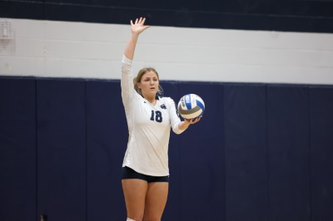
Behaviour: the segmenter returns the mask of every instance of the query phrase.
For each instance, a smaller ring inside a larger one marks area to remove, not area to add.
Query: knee
[[[134,212],[136,213],[130,212],[132,213],[127,213],[127,217],[126,221],[143,221],[143,213],[139,212]]]

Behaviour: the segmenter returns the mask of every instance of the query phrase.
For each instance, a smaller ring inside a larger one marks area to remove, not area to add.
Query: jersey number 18
[[[156,111],[152,110],[151,112],[151,116],[150,120],[153,121],[160,122],[158,123],[162,122],[163,118],[162,117],[162,112],[160,111]]]

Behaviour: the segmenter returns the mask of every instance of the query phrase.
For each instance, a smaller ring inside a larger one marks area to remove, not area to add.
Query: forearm
[[[190,125],[198,123],[201,119],[201,117],[196,117],[198,118],[190,119],[185,119],[185,120],[180,122],[178,126],[179,129],[183,131],[185,131]]]
[[[128,59],[133,60],[134,55],[139,35],[140,34],[134,33],[133,32],[130,40],[128,43],[126,48],[125,49],[124,54]]]
[[[178,128],[182,131],[183,131],[187,130],[190,125],[189,121],[188,121],[184,120],[186,121],[181,121],[178,126]]]

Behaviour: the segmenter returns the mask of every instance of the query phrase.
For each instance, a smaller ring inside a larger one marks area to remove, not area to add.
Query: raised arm
[[[145,21],[145,18],[139,17],[141,18],[137,18],[134,22],[132,20],[130,21],[131,25],[131,34],[132,32],[131,38],[126,48],[125,49],[124,54],[128,59],[133,60],[135,50],[139,35],[145,30],[150,27],[146,25],[144,25]]]

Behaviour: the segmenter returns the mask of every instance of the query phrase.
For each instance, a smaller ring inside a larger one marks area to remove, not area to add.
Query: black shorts
[[[122,179],[140,179],[145,181],[149,183],[156,182],[169,182],[169,176],[152,176],[146,175],[139,173],[132,169],[128,167],[123,167],[122,170]]]

